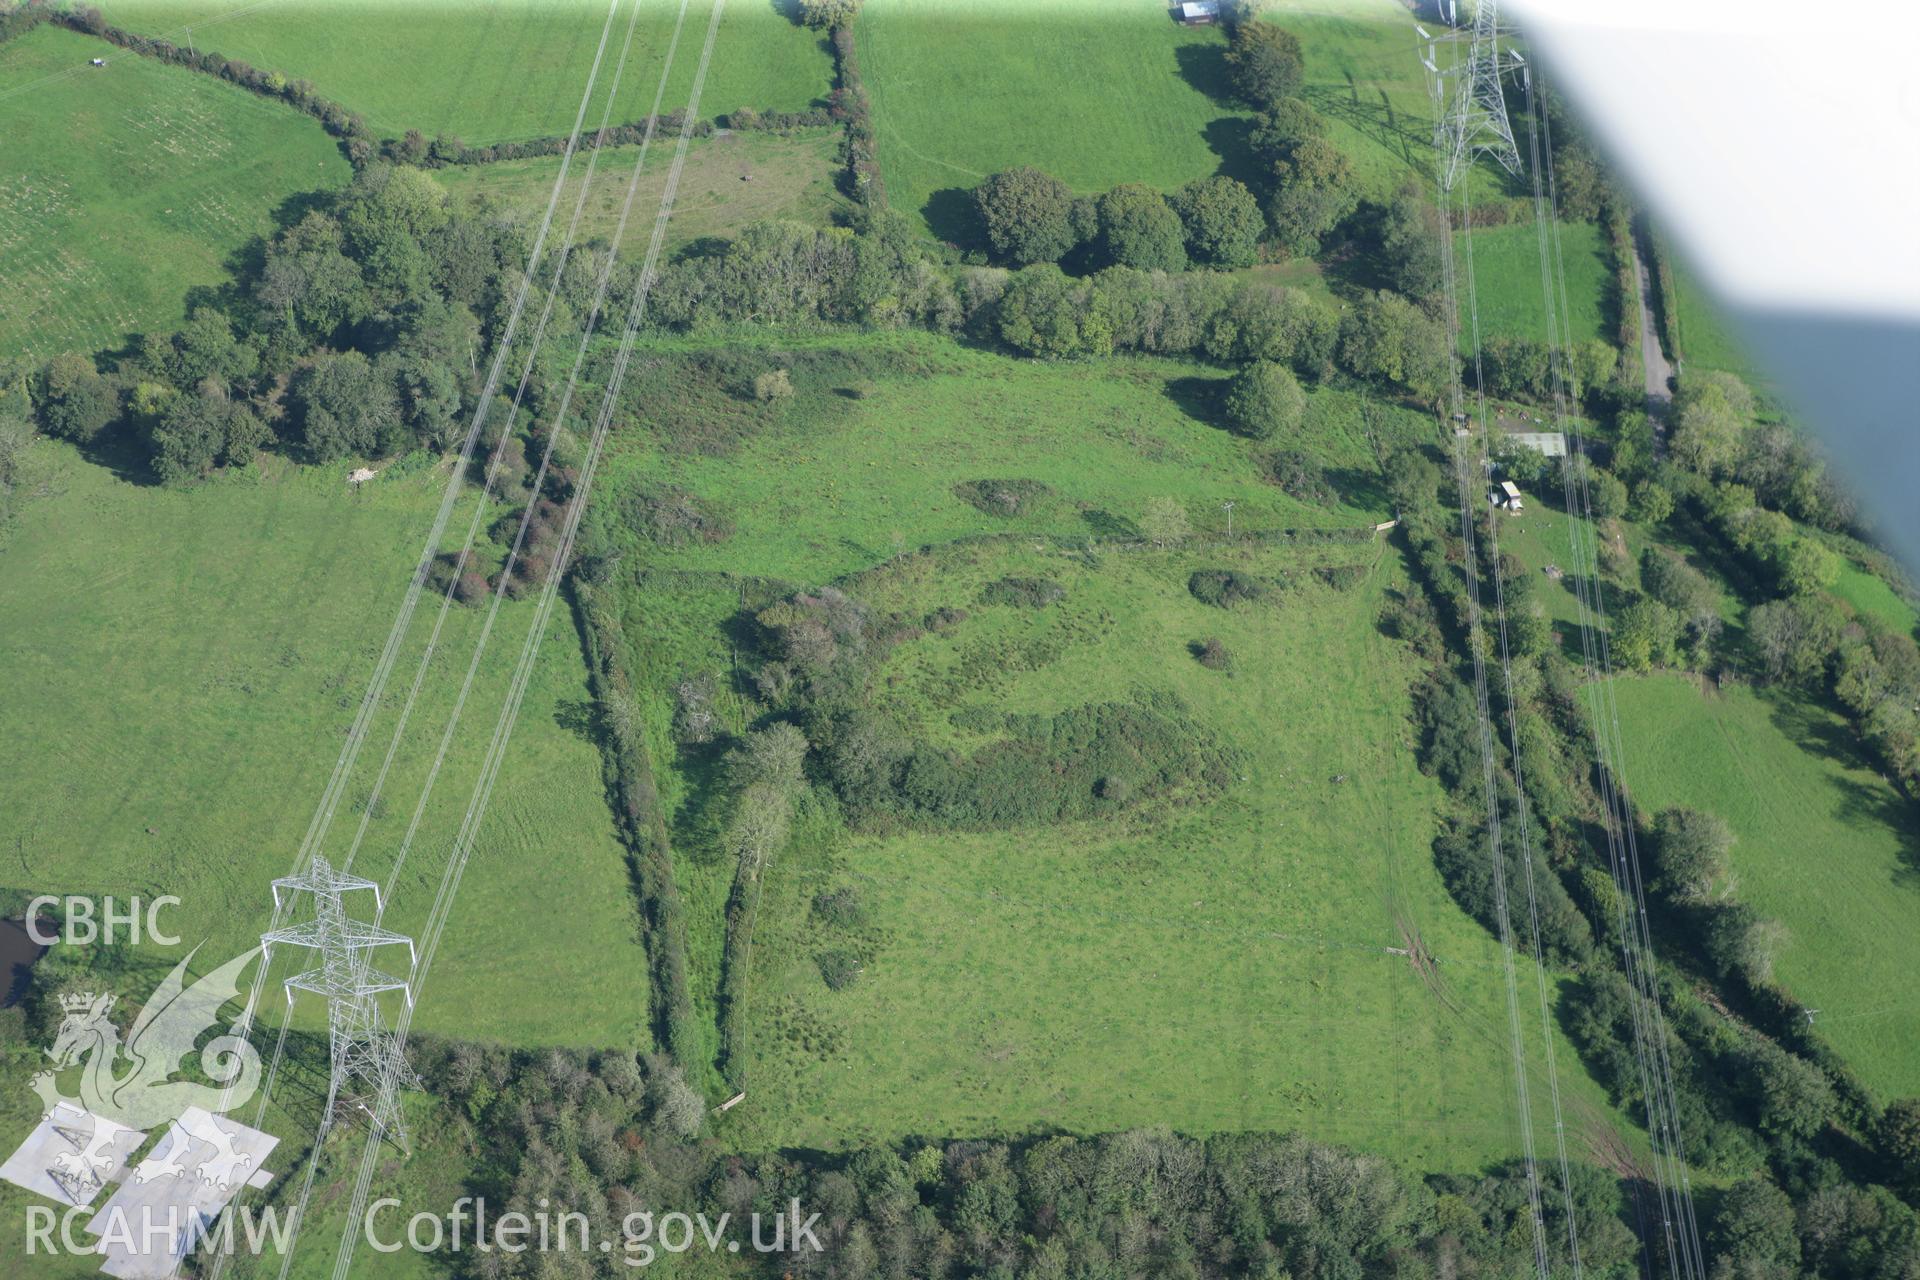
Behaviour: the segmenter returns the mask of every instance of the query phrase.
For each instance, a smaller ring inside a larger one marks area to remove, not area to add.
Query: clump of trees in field
[[[1306,411],[1306,395],[1291,370],[1274,361],[1256,360],[1243,367],[1229,382],[1224,407],[1229,425],[1238,433],[1257,440],[1267,440],[1284,433],[1292,433],[1300,424]]]
[[[1189,594],[1202,603],[1216,608],[1229,609],[1242,604],[1257,604],[1270,601],[1280,594],[1283,584],[1277,579],[1235,570],[1208,569],[1193,571],[1188,580]]]
[[[1142,184],[1124,184],[1093,198],[1079,197],[1059,179],[1027,165],[992,174],[975,189],[974,201],[993,260],[1014,267],[1067,262],[1083,270],[1114,266],[1178,272],[1191,265],[1224,270],[1252,265],[1269,230],[1280,244],[1296,252],[1313,253],[1320,237],[1352,214],[1360,199],[1342,155],[1322,140],[1285,140],[1271,131],[1263,136],[1274,149],[1279,188],[1264,212],[1253,190],[1225,174],[1197,180],[1165,195]]]
[[[862,0],[797,0],[796,15],[805,26],[817,30],[830,30],[850,25],[858,15],[862,6]]]
[[[56,356],[41,370],[36,398],[41,430],[89,446],[113,431],[143,445],[160,480],[175,484],[204,477],[219,467],[246,464],[262,448],[274,444],[314,461],[387,456],[422,444],[443,448],[456,439],[477,393],[479,351],[500,325],[524,250],[516,231],[503,221],[460,216],[428,174],[373,164],[346,189],[265,244],[258,270],[211,305],[198,306],[180,330],[147,336],[134,351],[101,363],[76,353]],[[587,281],[576,269],[566,300],[580,306]]]

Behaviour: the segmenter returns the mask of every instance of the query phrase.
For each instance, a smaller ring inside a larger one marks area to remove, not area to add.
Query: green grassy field
[[[1753,360],[1727,318],[1691,271],[1676,259],[1672,268],[1680,342],[1685,368],[1733,372],[1752,383],[1758,381],[1757,370]]]
[[[1482,338],[1523,337],[1545,342],[1547,334],[1537,235],[1532,220],[1500,227],[1475,229],[1471,235],[1472,265]],[[1567,339],[1577,343],[1598,339],[1611,343],[1616,337],[1612,300],[1613,282],[1605,240],[1599,225],[1569,221],[1560,227],[1567,299]],[[1465,233],[1455,236],[1463,299],[1468,248]],[[1471,348],[1467,321],[1463,315],[1461,340],[1463,350]]]
[[[1432,182],[1432,108],[1412,17],[1404,7],[1387,0],[1336,0],[1330,3],[1290,3],[1268,7],[1263,16],[1293,32],[1300,41],[1306,65],[1306,86],[1302,96],[1331,123],[1330,137],[1351,158],[1357,171],[1376,189],[1390,189],[1409,176]]]
[[[990,172],[1025,163],[1052,173],[1080,192],[1095,193],[1124,182],[1142,182],[1168,190],[1222,168],[1239,173],[1246,165],[1245,122],[1225,99],[1224,38],[1217,28],[1180,28],[1158,0],[1052,0],[1041,6],[931,6],[907,0],[871,0],[856,28],[861,68],[873,106],[879,155],[892,206],[921,220],[938,239],[968,240],[971,214],[967,193]]]
[[[619,442],[605,479],[612,492],[641,479],[674,483],[719,501],[739,527],[726,544],[652,553],[660,565],[819,581],[868,567],[902,547],[1009,529],[1092,541],[1138,536],[1136,523],[1155,496],[1181,500],[1198,530],[1224,530],[1223,501],[1236,500],[1235,528],[1357,527],[1383,518],[1387,507],[1352,396],[1314,392],[1303,437],[1255,446],[1201,417],[1219,386],[1216,372],[1175,361],[1119,358],[1088,364],[1015,361],[918,333],[735,347],[736,377],[788,366],[798,395],[771,414],[744,408],[734,392],[713,408],[746,418],[745,435],[731,448],[665,452],[640,433]],[[1327,468],[1342,501],[1326,506],[1298,501],[1263,478],[1257,455],[1284,444],[1303,448]],[[1007,476],[1045,479],[1057,496],[1012,520],[984,514],[953,494],[958,482]],[[1427,429],[1424,417],[1389,407],[1377,407],[1383,438],[1405,438]],[[673,383],[653,389],[657,405]]]
[[[1906,631],[1912,631],[1920,621],[1920,614],[1882,578],[1855,562],[1843,560],[1840,574],[1828,590],[1861,614],[1873,617]]]
[[[707,765],[679,753],[666,731],[678,679],[736,667],[729,624],[748,578],[841,585],[876,608],[916,616],[945,603],[971,610],[960,627],[902,645],[875,678],[879,703],[936,743],[978,745],[949,719],[961,707],[1046,713],[1150,690],[1172,691],[1243,757],[1243,778],[1213,804],[1149,811],[1123,821],[973,834],[849,834],[831,808],[810,809],[769,878],[751,973],[749,1097],[721,1131],[730,1146],[842,1144],[928,1132],[1013,1133],[1049,1125],[1082,1132],[1152,1122],[1200,1132],[1249,1127],[1299,1128],[1437,1167],[1469,1168],[1516,1151],[1497,947],[1445,894],[1428,853],[1439,791],[1414,768],[1406,692],[1417,664],[1374,625],[1385,589],[1404,585],[1397,558],[1379,541],[1261,549],[1220,545],[1220,496],[1237,495],[1236,528],[1369,525],[1383,501],[1362,484],[1333,509],[1300,505],[1258,478],[1251,445],[1190,416],[1172,392],[1194,367],[1156,361],[1112,361],[1097,367],[1009,361],[918,336],[788,349],[798,395],[780,415],[723,448],[667,455],[626,440],[605,492],[645,479],[675,483],[723,505],[738,527],[728,541],[678,550],[638,547],[622,611],[688,902],[696,1002],[713,1011],[731,867],[715,848]],[[825,939],[808,906],[817,891],[846,886],[863,896],[871,920],[847,939],[868,965],[855,987],[830,992],[816,967]],[[1224,611],[1201,605],[1185,589],[1193,568],[1227,566],[1299,575],[1302,585],[1276,606]],[[1097,533],[1159,494],[1183,498],[1208,534],[1189,550],[1144,551]],[[1043,477],[1056,492],[1027,516],[988,517],[952,495],[954,483],[984,476]],[[1067,600],[1039,613],[976,604],[981,583],[1008,574],[1058,580]],[[1563,1044],[1557,1047],[1576,1133],[1619,1122]],[[1358,475],[1372,465],[1367,444],[1324,419],[1295,445]],[[1412,928],[1439,957],[1444,993],[1429,989],[1396,947]],[[1186,646],[1218,635],[1239,662],[1232,676],[1199,667]],[[1367,581],[1342,593],[1311,578],[1313,565],[1367,564]],[[737,732],[746,722],[740,702],[723,692],[721,714]],[[860,399],[834,394],[845,379],[865,381]]]
[[[1430,200],[1434,181],[1433,110],[1415,19],[1407,7],[1392,0],[1289,0],[1264,7],[1262,17],[1292,31],[1300,39],[1305,63],[1304,97],[1330,124],[1329,137],[1348,155],[1366,186],[1375,195],[1387,195],[1410,178],[1418,182]],[[1519,193],[1510,180],[1490,163],[1482,162],[1471,170],[1471,193],[1476,200]]]
[[[274,211],[294,194],[341,185],[349,175],[346,161],[314,120],[212,78],[133,56],[114,56],[106,69],[87,65],[109,46],[62,29],[44,27],[0,47],[0,131],[11,140],[0,152],[0,306],[0,354],[88,351],[121,343],[131,334],[170,327],[184,317],[187,290],[225,281],[227,259],[255,236],[272,231]]]
[[[341,469],[270,468],[184,492],[131,484],[46,442],[34,453],[52,495],[33,502],[0,553],[0,611],[8,620],[0,679],[0,731],[17,746],[0,772],[0,839],[13,863],[3,880],[50,892],[178,894],[177,933],[224,957],[251,945],[270,913],[269,878],[287,873],[383,643],[445,477],[430,465],[404,466],[349,494]],[[421,1030],[536,1044],[644,1043],[647,983],[625,864],[603,796],[596,748],[577,729],[587,694],[578,642],[563,610],[551,629],[417,1017]],[[385,922],[407,933],[420,929],[532,610],[526,603],[505,609]],[[478,632],[478,612],[454,612],[355,868],[386,878]],[[423,604],[324,849],[338,861],[351,841],[434,613]]]
[[[1741,688],[1706,696],[1694,679],[1654,676],[1617,682],[1616,693],[1626,751],[1626,779],[1643,808],[1682,804],[1718,813],[1738,839],[1731,853],[1739,897],[1788,929],[1776,961],[1777,976],[1797,999],[1820,1010],[1816,1026],[1883,1099],[1920,1093],[1920,1059],[1912,1052],[1920,1030],[1920,1006],[1908,977],[1920,961],[1920,844],[1908,805],[1858,756],[1852,732],[1835,716],[1820,708]]]
[[[1517,1142],[1505,1052],[1505,1011],[1494,943],[1446,897],[1427,853],[1438,790],[1413,768],[1405,695],[1416,665],[1373,626],[1383,589],[1401,580],[1394,556],[1380,547],[1241,552],[1114,552],[1090,559],[1013,542],[909,559],[856,582],[862,597],[912,612],[969,597],[971,585],[1003,573],[1046,575],[1066,587],[1066,601],[1042,613],[985,610],[952,634],[903,647],[882,673],[886,702],[933,725],[963,707],[1047,713],[1148,688],[1174,691],[1240,754],[1242,776],[1222,800],[1110,822],[988,834],[857,836],[832,849],[804,842],[773,871],[756,971],[753,1101],[733,1120],[756,1143],[836,1144],[940,1128],[989,1133],[1165,1124],[1189,1132],[1282,1127],[1371,1148],[1432,1168],[1469,1168],[1511,1154]],[[1315,584],[1275,607],[1223,612],[1197,603],[1184,588],[1192,568],[1228,564],[1262,573],[1353,559],[1369,559],[1372,577],[1345,596]],[[854,988],[830,992],[815,965],[824,939],[806,917],[814,893],[846,885],[861,893],[872,919],[854,942],[867,966]],[[1605,1104],[1577,1068],[1564,1079],[1577,1133],[1604,1122]],[[1404,946],[1412,929],[1439,958],[1447,1005],[1391,947]],[[1198,666],[1186,645],[1203,634],[1221,637],[1237,661],[1231,677]],[[994,674],[956,694],[952,672],[985,654],[1008,655]],[[1017,654],[1056,654],[1031,666]]]
[[[312,81],[319,92],[364,115],[376,132],[392,136],[410,129],[454,134],[473,144],[565,133],[574,121],[610,6],[593,0],[415,0],[389,5],[360,0],[331,4],[272,3],[235,9],[229,0],[109,0],[100,7],[110,21],[145,34],[167,34],[183,44],[187,27],[200,46]],[[700,113],[708,117],[742,107],[785,111],[804,109],[830,91],[831,63],[818,35],[792,24],[780,7],[763,1],[730,5],[721,21]],[[653,100],[678,7],[667,0],[638,0],[642,8],[615,105],[616,121],[643,117]],[[686,26],[667,87],[664,110],[685,105],[711,7],[697,0],[687,8]],[[587,123],[592,128],[609,88],[631,9],[620,5]]]
[[[741,132],[693,141],[683,168],[666,243],[670,249],[704,237],[732,235],[749,222],[783,217],[824,225],[847,203],[834,187],[835,156],[841,140],[838,132],[821,128],[790,137],[758,132]],[[560,161],[554,156],[474,166],[455,166],[436,171],[436,180],[459,199],[487,203],[535,223],[547,208]],[[581,238],[612,240],[638,148],[617,146],[603,153],[581,217]],[[669,167],[670,150],[656,146],[636,190],[621,252],[643,256]],[[574,167],[556,210],[556,226],[565,227],[586,171]]]

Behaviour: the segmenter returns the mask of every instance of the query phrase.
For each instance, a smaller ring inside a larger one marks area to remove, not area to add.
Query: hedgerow
[[[641,724],[633,706],[634,688],[621,659],[622,640],[618,622],[596,587],[577,574],[570,579],[570,593],[588,661],[590,689],[598,706],[603,769],[619,835],[628,852],[629,864],[646,927],[644,936],[652,976],[654,1039],[684,1071],[700,1061],[698,1023],[689,992],[686,913],[675,876],[673,852]]]

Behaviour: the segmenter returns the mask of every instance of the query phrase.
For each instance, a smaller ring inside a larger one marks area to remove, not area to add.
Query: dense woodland
[[[1010,1143],[954,1140],[832,1154],[723,1155],[700,1143],[705,1104],[685,1079],[693,1056],[683,908],[616,630],[597,594],[615,572],[607,527],[591,523],[571,591],[590,657],[611,795],[647,923],[659,1055],[534,1053],[434,1044],[419,1053],[425,1079],[481,1153],[475,1187],[516,1206],[547,1196],[608,1216],[680,1198],[736,1212],[797,1197],[826,1214],[830,1251],[806,1273],[839,1276],[1502,1276],[1529,1266],[1524,1180],[1511,1166],[1475,1178],[1415,1177],[1380,1160],[1286,1135],[1034,1137]],[[1094,360],[1122,351],[1186,357],[1232,371],[1216,412],[1234,432],[1275,446],[1274,481],[1301,495],[1327,488],[1311,462],[1283,448],[1305,412],[1304,386],[1343,386],[1437,410],[1458,373],[1440,297],[1440,215],[1417,190],[1367,192],[1306,101],[1297,40],[1271,23],[1234,22],[1227,65],[1249,111],[1262,182],[1214,176],[1167,193],[1133,183],[1088,196],[1031,167],[992,174],[976,188],[977,242],[931,245],[888,209],[849,31],[856,3],[804,0],[801,17],[829,34],[840,84],[822,117],[845,127],[848,226],[769,222],[691,248],[662,268],[645,323],[660,334],[921,326],[1020,357]],[[480,154],[453,139],[381,141],[305,88],[224,60],[206,70],[314,110],[350,150],[356,175],[344,191],[317,194],[176,329],[120,350],[0,367],[0,499],[37,430],[171,485],[193,484],[272,450],[311,464],[457,450],[472,422],[501,457],[495,492],[533,514],[531,543],[506,584],[477,567],[439,581],[466,602],[544,579],[578,450],[537,359],[527,386],[478,404],[530,247],[510,220],[454,206],[430,169],[537,153],[544,143]],[[1502,457],[1524,484],[1554,488],[1572,466],[1600,521],[1624,517],[1710,547],[1748,610],[1744,635],[1728,635],[1713,582],[1673,551],[1606,564],[1614,663],[1782,685],[1844,708],[1862,744],[1911,801],[1920,782],[1920,652],[1912,637],[1844,609],[1828,592],[1844,549],[1869,531],[1801,433],[1759,415],[1751,391],[1727,373],[1686,377],[1663,451],[1610,343],[1555,354],[1528,340],[1495,340],[1477,366],[1489,395],[1541,403],[1562,383],[1597,427],[1586,458]],[[1175,699],[1146,697],[991,724],[999,745],[969,757],[929,745],[873,709],[870,681],[889,647],[958,618],[888,616],[828,584],[742,602],[752,692],[765,717],[737,740],[715,727],[712,676],[681,685],[675,740],[714,759],[726,849],[734,860],[720,1016],[722,1072],[740,1086],[741,981],[765,864],[810,796],[831,797],[855,827],[978,830],[1096,816],[1176,793],[1193,800],[1226,789],[1232,757]],[[1775,927],[1726,890],[1729,835],[1713,814],[1678,809],[1637,815],[1666,967],[1659,975],[1689,1161],[1730,1185],[1700,1194],[1716,1276],[1920,1278],[1920,1102],[1876,1100],[1812,1031],[1770,972]],[[1495,696],[1521,721],[1521,760],[1503,759],[1495,802],[1535,823],[1540,949],[1579,984],[1566,1031],[1619,1105],[1638,1112],[1631,1005],[1616,938],[1618,901],[1593,829],[1599,787],[1575,672],[1520,572],[1507,572],[1506,621],[1517,673]],[[1407,558],[1420,585],[1381,620],[1431,667],[1416,701],[1422,760],[1451,796],[1433,856],[1452,894],[1491,930],[1495,917],[1453,486],[1437,450],[1407,450],[1383,460]],[[1618,1276],[1651,1259],[1644,1184],[1578,1164],[1574,1188],[1589,1268]],[[725,540],[727,517],[684,492],[655,487],[621,495],[609,519],[646,544]],[[1570,121],[1555,131],[1563,215],[1624,227],[1627,203]],[[1344,307],[1234,270],[1336,248],[1365,266]],[[563,263],[545,343],[579,338],[612,249],[578,246]],[[1194,575],[1193,595],[1223,608],[1253,607],[1274,585],[1234,574]],[[728,368],[719,393],[753,406],[791,394],[784,370]],[[1044,608],[1061,588],[1040,579],[1002,579],[987,603]],[[1008,514],[1030,495],[985,481],[963,499]],[[531,1276],[537,1255],[492,1254],[472,1274]],[[613,260],[609,298],[631,294],[638,267]],[[1177,512],[1143,531],[1162,544],[1187,534]],[[1215,641],[1197,643],[1197,661],[1230,665]],[[536,492],[531,459],[554,458]],[[602,342],[587,377],[607,376]]]

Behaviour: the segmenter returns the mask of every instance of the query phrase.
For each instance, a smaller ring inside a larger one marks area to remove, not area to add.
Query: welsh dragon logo
[[[234,1149],[233,1136],[211,1121],[211,1114],[242,1104],[254,1093],[262,1070],[257,1050],[233,1026],[198,1049],[200,1069],[213,1084],[173,1079],[201,1036],[218,1021],[220,1008],[239,996],[238,976],[260,952],[256,947],[189,985],[185,974],[194,952],[177,964],[140,1010],[124,1041],[109,1015],[116,997],[88,992],[62,997],[63,1018],[48,1054],[54,1066],[35,1075],[31,1083],[49,1113],[76,1110],[145,1132],[167,1123],[175,1128],[163,1159],[147,1158],[134,1172],[135,1181],[188,1174],[225,1188],[242,1175],[251,1158]],[[96,1184],[111,1138],[108,1127],[96,1125],[79,1152],[61,1158],[65,1174],[82,1184]],[[79,1067],[77,1091],[67,1094],[58,1081]],[[208,1118],[196,1124],[182,1119],[192,1108]]]

